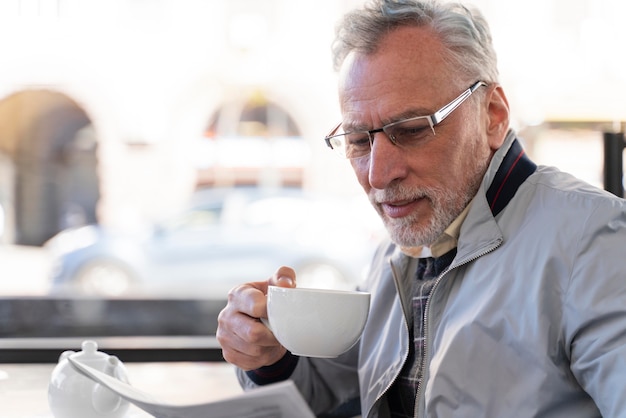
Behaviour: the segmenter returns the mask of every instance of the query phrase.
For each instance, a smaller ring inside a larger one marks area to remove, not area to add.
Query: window
[[[360,279],[383,229],[345,162],[334,158],[325,148],[323,136],[340,115],[329,49],[338,16],[362,1],[303,1],[279,0],[179,2],[175,0],[96,2],[77,0],[18,0],[0,2],[0,38],[13,40],[0,45],[0,363],[42,362],[45,375],[64,349],[78,350],[83,339],[96,338],[102,348],[126,362],[221,361],[215,338],[216,319],[231,285],[267,277],[280,265],[292,264],[308,281],[326,286],[350,286]],[[546,90],[523,77],[534,68],[559,68],[549,62],[575,63],[597,50],[588,46],[620,44],[614,19],[624,15],[594,8],[592,25],[607,28],[607,33],[590,31],[557,50],[537,44],[525,58],[507,42],[519,38],[519,28],[495,23],[514,21],[506,15],[520,10],[484,3],[500,47],[503,81],[514,113],[557,122],[519,123],[530,155],[540,163],[556,165],[602,187],[602,133],[622,131],[606,121],[626,119],[618,104],[626,94],[624,78],[607,57],[572,66],[557,88]],[[569,106],[574,92],[593,112],[590,117]],[[559,1],[533,8],[533,13],[553,13],[554,6],[572,3]],[[0,365],[0,394],[7,375],[20,368]],[[593,3],[581,0],[571,16],[585,18],[581,10]],[[537,106],[564,105],[557,117]],[[540,34],[552,32],[549,25],[537,31],[538,39],[561,39]],[[580,89],[572,90],[569,77],[586,81]],[[566,36],[588,26],[567,24]],[[582,46],[578,41],[592,35],[593,41]],[[602,122],[563,122],[571,119]],[[599,89],[589,83],[603,80]]]

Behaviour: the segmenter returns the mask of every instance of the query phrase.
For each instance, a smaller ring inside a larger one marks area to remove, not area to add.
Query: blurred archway
[[[0,203],[5,209],[5,229],[10,237],[3,241],[21,245],[39,246],[63,228],[96,222],[96,206],[100,195],[97,171],[97,140],[89,117],[77,103],[62,93],[42,89],[19,91],[0,101],[0,144],[5,153],[3,172],[11,173],[10,180],[0,183]]]
[[[198,174],[198,187],[215,186],[259,185],[264,186],[290,186],[301,187],[303,183],[304,171],[309,159],[310,150],[292,116],[281,106],[267,99],[263,93],[255,91],[246,101],[225,103],[212,115],[204,133],[204,144],[206,159]]]

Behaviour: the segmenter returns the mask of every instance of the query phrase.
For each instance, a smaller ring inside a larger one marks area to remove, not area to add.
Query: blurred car
[[[75,295],[189,297],[216,299],[224,299],[231,288],[240,283],[267,279],[280,266],[287,265],[296,269],[298,286],[343,289],[353,289],[364,275],[382,230],[380,222],[367,202],[354,199],[310,195],[299,189],[234,188],[230,189],[207,189],[196,192],[188,207],[181,213],[142,232],[116,231],[94,225],[65,230],[50,239],[45,245],[53,261],[51,293]]]

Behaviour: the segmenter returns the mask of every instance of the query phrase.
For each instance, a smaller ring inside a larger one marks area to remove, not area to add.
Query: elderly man
[[[360,183],[386,225],[391,240],[379,247],[363,289],[372,292],[371,314],[358,346],[336,359],[314,359],[295,356],[282,347],[258,319],[266,316],[265,294],[268,285],[295,286],[295,271],[281,267],[271,279],[235,287],[219,319],[218,337],[226,360],[238,366],[244,388],[292,378],[316,414],[327,413],[358,398],[363,417],[626,417],[626,202],[550,167],[537,167],[528,157],[509,124],[509,105],[499,80],[489,27],[480,13],[459,4],[412,0],[378,0],[345,16],[334,45],[342,120],[325,139],[330,148],[348,158]]]

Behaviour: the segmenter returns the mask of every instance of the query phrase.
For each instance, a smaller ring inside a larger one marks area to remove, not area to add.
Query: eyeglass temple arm
[[[477,89],[482,86],[488,86],[484,81],[478,81],[463,92],[455,99],[447,105],[432,115],[431,120],[433,126],[437,125],[442,121],[471,95]]]
[[[335,135],[338,129],[339,129],[343,122],[341,121],[336,125],[335,125],[331,131],[325,136],[325,138],[329,138]]]
[[[334,149],[333,145],[332,144],[331,139],[336,133],[338,129],[339,129],[343,122],[341,121],[326,135],[325,140],[326,143],[329,148]]]

